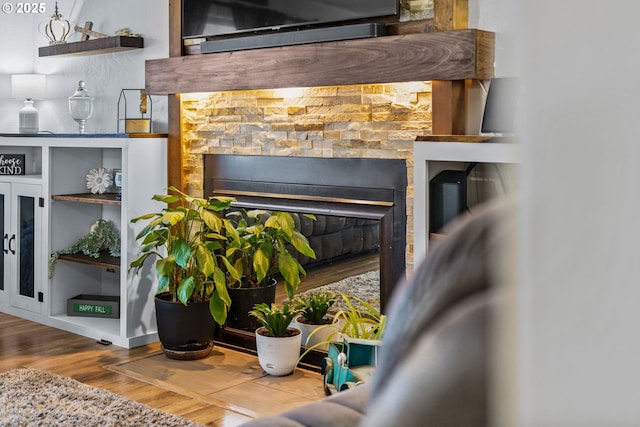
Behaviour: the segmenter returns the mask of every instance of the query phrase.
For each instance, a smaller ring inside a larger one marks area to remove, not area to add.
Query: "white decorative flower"
[[[112,183],[112,178],[110,174],[107,169],[101,167],[99,168],[95,168],[90,170],[89,174],[86,175],[87,183],[87,188],[90,189],[93,194],[97,193],[101,194],[107,191],[111,187]]]

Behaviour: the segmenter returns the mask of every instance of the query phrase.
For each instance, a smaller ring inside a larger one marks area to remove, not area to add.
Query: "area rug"
[[[7,426],[168,426],[184,426],[195,427],[200,425],[173,415],[168,414],[102,389],[89,386],[72,379],[36,369],[24,368],[0,373],[0,425]]]
[[[327,291],[339,294],[347,294],[351,301],[356,306],[360,306],[357,299],[365,301],[377,309],[380,310],[380,275],[378,270],[349,277],[336,282],[311,289],[300,294],[304,296],[314,293]],[[335,305],[330,310],[331,314],[341,310],[346,310],[347,306],[342,298],[339,298]]]

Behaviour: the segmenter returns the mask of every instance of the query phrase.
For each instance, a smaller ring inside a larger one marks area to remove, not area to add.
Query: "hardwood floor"
[[[125,349],[112,345],[104,346],[91,339],[8,315],[0,312],[0,371],[24,367],[40,369],[72,378],[89,385],[101,388],[204,425],[230,427],[239,426],[250,419],[246,412],[232,410],[234,403],[215,405],[216,399],[197,399],[187,393],[175,392],[151,382],[137,379],[106,367],[153,356],[161,350],[158,343],[131,349]],[[379,268],[379,254],[373,254],[341,262],[337,265],[327,265],[310,269],[299,290],[303,291],[361,273]],[[233,390],[230,386],[229,395],[245,393],[251,401],[251,407],[274,406],[269,400],[274,394],[270,392],[262,393],[246,393],[246,385]],[[322,388],[321,382],[315,378],[305,387]],[[285,298],[284,290],[278,286],[277,301]],[[243,353],[238,359],[246,357]]]
[[[160,350],[158,343],[131,349],[126,349],[111,345],[105,346],[98,344],[94,340],[0,313],[0,372],[23,367],[40,369],[72,378],[92,386],[102,388],[166,412],[171,413],[204,425],[234,427],[248,421],[250,417],[214,404],[168,390],[130,377],[106,368],[107,365],[112,365],[152,355]],[[247,399],[261,399],[260,395],[254,394]]]

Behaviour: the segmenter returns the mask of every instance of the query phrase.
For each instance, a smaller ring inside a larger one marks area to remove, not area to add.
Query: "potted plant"
[[[276,277],[281,276],[289,299],[293,298],[294,293],[300,283],[301,277],[307,273],[291,252],[297,252],[315,260],[315,254],[306,237],[297,230],[292,215],[288,212],[258,210],[239,210],[228,212],[224,221],[227,237],[225,257],[227,266],[234,266],[228,272],[229,293],[234,304],[229,310],[227,326],[253,332],[259,325],[255,319],[247,314],[256,303],[272,304],[275,300]],[[313,215],[305,215],[313,219]],[[239,276],[241,280],[235,280]]]
[[[262,303],[256,304],[249,314],[257,319],[261,326],[255,330],[256,342],[256,348],[260,365],[269,375],[280,376],[291,374],[294,370],[300,353],[302,333],[299,329],[289,326],[292,320],[299,312],[289,302],[285,302],[282,308],[278,308],[274,303],[270,304]]]
[[[325,344],[318,347],[324,350],[328,349],[326,343],[333,331],[333,328],[323,328],[315,334],[313,331],[327,324],[333,324],[333,316],[328,316],[328,311],[335,303],[338,297],[337,293],[331,292],[311,292],[306,295],[298,295],[291,301],[295,308],[301,313],[293,319],[292,326],[299,328],[302,332],[302,343],[304,345],[316,348],[316,344],[323,343]]]
[[[370,377],[377,364],[377,353],[386,325],[386,316],[382,314],[371,304],[359,298],[354,297],[355,305],[347,294],[340,294],[347,308],[339,310],[334,316],[333,324],[321,326],[310,334],[311,338],[324,329],[333,328],[326,341],[318,343],[308,348],[301,356],[299,361],[310,351],[323,345],[328,345],[328,356],[322,360],[321,372],[324,376],[324,386],[326,394],[332,394],[352,387],[361,382],[366,382]]]
[[[233,198],[212,198],[207,200],[189,196],[174,187],[168,187],[168,194],[152,196],[154,199],[167,205],[158,212],[150,213],[134,218],[130,222],[148,221],[144,228],[135,236],[141,245],[140,255],[130,263],[130,270],[137,272],[143,267],[148,259],[154,259],[158,285],[155,303],[159,339],[166,355],[173,358],[193,359],[208,355],[213,345],[214,323],[224,324],[231,301],[227,291],[227,281],[238,277],[232,266],[225,265],[226,259],[223,255],[224,229],[223,212],[229,208]]]

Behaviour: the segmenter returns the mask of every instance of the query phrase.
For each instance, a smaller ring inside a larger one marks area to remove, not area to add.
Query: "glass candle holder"
[[[74,94],[69,99],[69,111],[72,118],[79,124],[79,133],[85,133],[85,123],[91,116],[93,112],[93,97],[89,96],[85,88],[85,82],[81,80],[78,84],[78,87]]]

